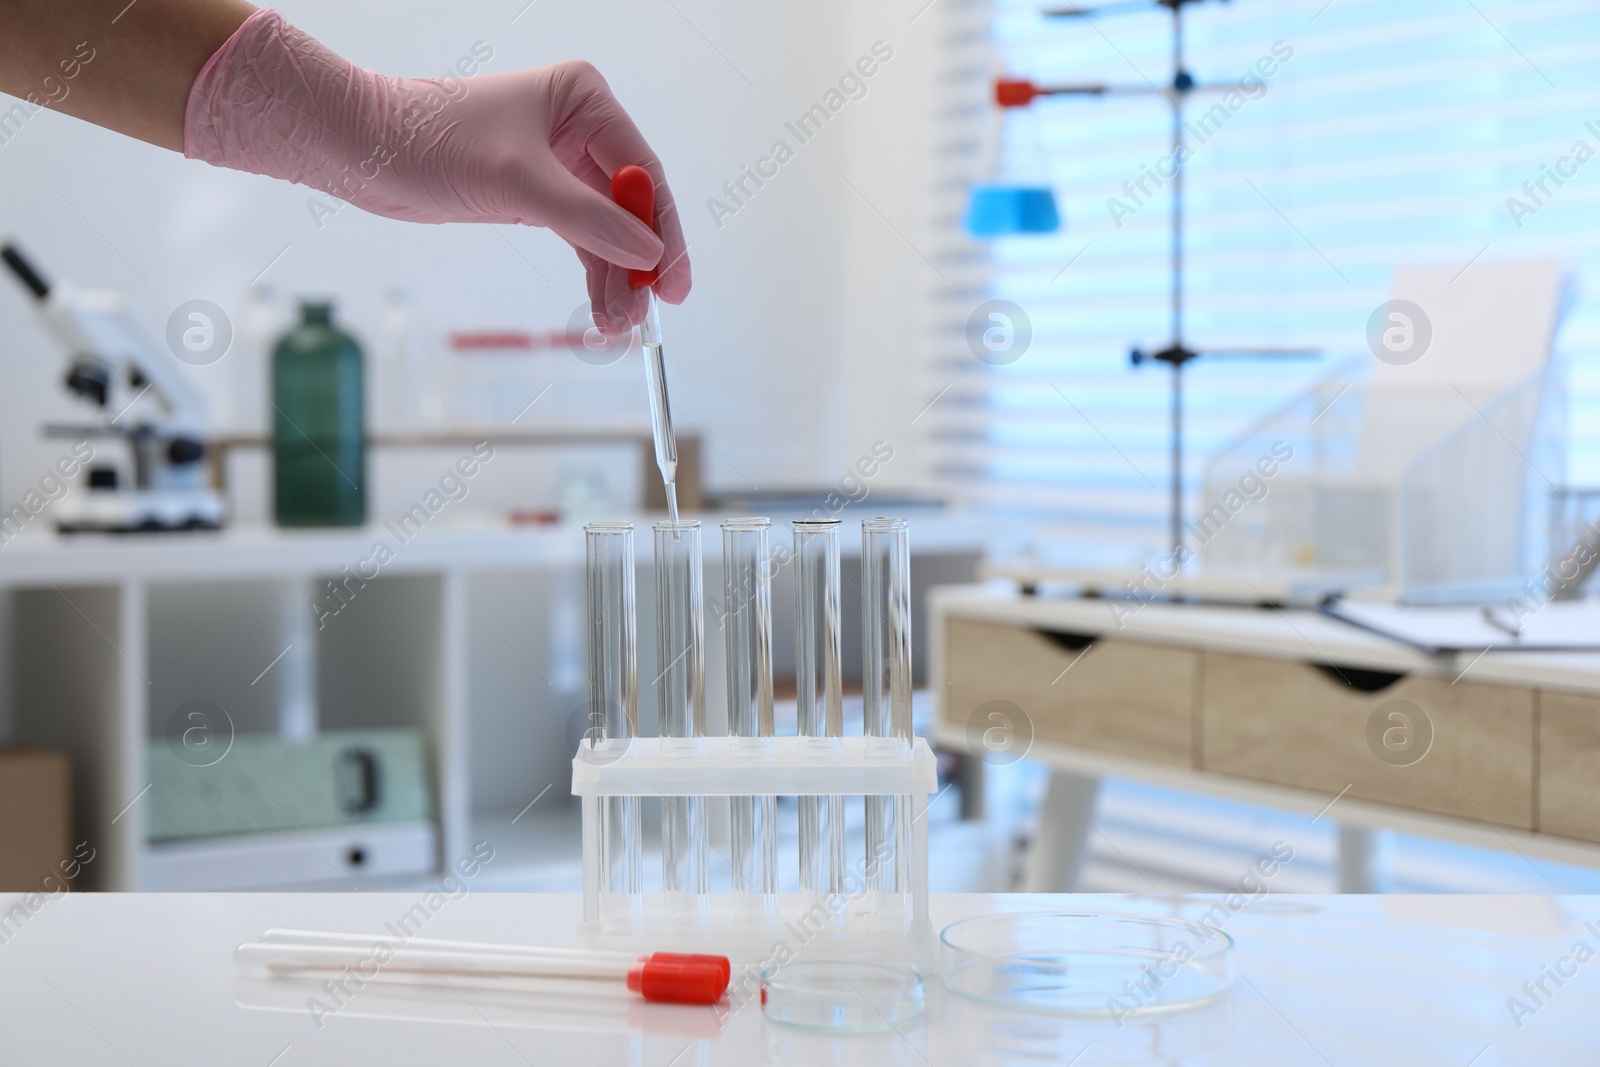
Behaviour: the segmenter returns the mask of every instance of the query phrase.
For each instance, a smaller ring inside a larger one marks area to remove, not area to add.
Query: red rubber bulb
[[[616,170],[611,179],[611,194],[614,202],[628,211],[654,231],[653,221],[654,217],[655,191],[653,181],[645,169],[637,165],[626,165]],[[658,280],[658,269],[653,267],[647,270],[629,269],[629,285],[634,288],[652,285]]]
[[[995,102],[1002,108],[1013,108],[1026,107],[1037,97],[1044,94],[1028,80],[1020,79],[1000,78],[995,83]]]

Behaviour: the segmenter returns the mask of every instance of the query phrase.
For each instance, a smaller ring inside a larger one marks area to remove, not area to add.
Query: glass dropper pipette
[[[677,452],[666,383],[657,299],[652,289],[648,295],[647,313],[640,328],[646,374],[655,457],[663,480],[670,522],[676,527],[679,523],[675,481]]]
[[[667,388],[658,304],[653,285],[657,278],[657,269],[645,270],[629,269],[629,285],[633,288],[646,287],[647,309],[640,330],[645,364],[654,451],[658,467],[663,480],[670,522],[675,528],[679,522],[675,483],[677,452]],[[636,164],[621,167],[611,178],[612,199],[653,229],[654,214],[654,184],[648,173]]]

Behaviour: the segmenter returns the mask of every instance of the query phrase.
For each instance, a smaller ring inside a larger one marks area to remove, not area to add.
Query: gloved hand
[[[681,303],[692,285],[684,238],[661,164],[594,67],[578,60],[526,71],[454,80],[385,77],[357,68],[266,8],[252,14],[202,68],[190,90],[185,117],[185,155],[214,165],[277,177],[310,186],[376,214],[407,221],[514,223],[549,227],[574,247],[585,268],[595,322],[607,335],[624,332],[643,318],[646,291],[628,289],[626,268],[661,267],[655,291],[669,303]],[[643,166],[655,181],[655,234],[609,198],[609,175],[629,163]]]

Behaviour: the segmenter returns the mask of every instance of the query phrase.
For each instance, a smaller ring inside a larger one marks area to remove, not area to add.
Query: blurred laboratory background
[[[718,520],[771,515],[776,544],[799,517],[843,520],[845,722],[861,717],[859,521],[883,514],[910,521],[917,730],[939,753],[940,789],[927,806],[932,890],[1236,891],[1260,855],[1285,856],[1271,891],[1600,892],[1600,616],[1586,583],[1600,547],[1600,112],[1600,9],[1576,0],[1126,0],[1090,10],[1038,0],[817,1],[282,2],[283,16],[365,68],[420,77],[505,72],[579,57],[594,62],[663,160],[688,240],[695,288],[683,306],[663,308],[682,510],[705,521],[708,728],[724,729]],[[415,225],[372,216],[312,189],[210,166],[0,97],[0,610],[0,890],[25,890],[82,841],[93,846],[80,886],[108,890],[338,889],[424,886],[482,841],[493,847],[477,889],[577,890],[582,847],[570,760],[589,723],[583,523],[658,520],[664,510],[639,343],[596,344],[580,263],[553,232],[503,225]],[[794,598],[787,566],[773,580],[778,732],[794,731]],[[650,559],[639,544],[641,717],[654,730]],[[360,404],[318,406],[359,379]],[[334,440],[337,460],[299,447]]]

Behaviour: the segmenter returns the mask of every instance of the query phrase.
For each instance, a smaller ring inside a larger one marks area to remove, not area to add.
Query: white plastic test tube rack
[[[589,731],[574,757],[572,791],[582,801],[584,902],[582,939],[591,945],[649,941],[654,948],[696,947],[755,958],[781,940],[797,955],[920,959],[932,950],[927,913],[927,803],[937,788],[936,761],[926,741],[911,734],[910,610],[907,535],[903,520],[871,519],[864,521],[862,602],[866,717],[861,735],[841,736],[838,539],[810,520],[794,523],[795,556],[786,569],[797,586],[797,662],[817,705],[799,734],[773,736],[769,586],[782,561],[766,551],[767,520],[737,519],[724,523],[724,596],[717,635],[728,646],[730,736],[707,736],[698,693],[676,684],[661,691],[666,736],[638,737],[631,710],[637,690],[631,535],[622,524],[591,524],[588,581],[592,719],[606,727]],[[698,619],[701,595],[699,566],[684,567],[656,529],[656,548],[673,579],[656,581],[657,594],[682,598],[656,608],[685,646],[671,650],[685,679],[704,674]],[[640,807],[649,798],[661,804],[665,837],[661,872],[648,871],[640,846]],[[851,824],[865,827],[865,835],[844,833]],[[685,879],[684,844],[693,860]],[[597,655],[608,669],[592,669]]]

